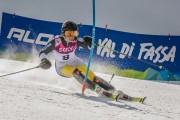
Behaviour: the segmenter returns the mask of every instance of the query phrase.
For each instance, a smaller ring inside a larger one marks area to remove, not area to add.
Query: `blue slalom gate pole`
[[[94,49],[95,34],[95,0],[92,0],[92,5],[93,9],[92,7],[93,11],[93,21],[92,36],[92,42],[91,46],[90,55],[88,61],[88,65],[86,71],[86,73],[83,85],[82,90],[82,94],[84,94],[84,90],[85,92],[87,82],[88,74],[89,71],[92,58]]]

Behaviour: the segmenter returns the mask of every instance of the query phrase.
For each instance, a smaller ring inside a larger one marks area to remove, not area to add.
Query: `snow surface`
[[[178,85],[148,81],[138,80],[126,78],[115,76],[111,83],[117,88],[132,96],[136,96],[141,97],[146,96],[147,98],[145,104],[135,103],[123,101],[119,103],[113,101],[109,101],[107,98],[99,97],[96,94],[89,90],[85,91],[86,96],[81,96],[81,86],[75,79],[71,78],[65,78],[58,76],[53,66],[50,70],[43,70],[39,68],[29,71],[13,75],[0,78],[0,120],[180,120],[180,86]],[[2,75],[13,72],[33,67],[39,65],[35,63],[30,63],[20,62],[9,60],[0,59],[0,75]],[[108,80],[112,77],[109,75],[97,73],[97,75],[107,80]]]

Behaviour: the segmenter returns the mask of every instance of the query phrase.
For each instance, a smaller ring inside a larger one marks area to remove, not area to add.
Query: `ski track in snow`
[[[0,120],[67,120],[121,120],[179,120],[180,116],[180,86],[171,84],[154,82],[150,81],[137,80],[129,78],[125,78],[116,76],[113,79],[111,83],[117,88],[130,95],[140,97],[146,96],[147,98],[144,104],[128,102],[124,101],[118,103],[114,101],[110,101],[106,98],[102,97],[98,97],[96,94],[89,90],[85,90],[85,97],[80,94],[82,86],[73,78],[65,78],[58,76],[53,67],[48,70],[36,69],[26,72],[0,78]],[[30,63],[20,62],[9,60],[0,59],[0,75],[1,75],[13,72],[32,67],[38,65],[35,63]],[[97,75],[107,80],[112,77],[109,75],[97,73]]]

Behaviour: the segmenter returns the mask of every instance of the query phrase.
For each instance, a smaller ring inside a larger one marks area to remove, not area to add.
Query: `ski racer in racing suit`
[[[85,35],[83,39],[78,38],[78,27],[76,23],[72,21],[65,21],[62,26],[61,28],[62,34],[60,35],[55,36],[53,40],[52,40],[41,50],[39,54],[41,61],[41,68],[46,69],[50,68],[51,67],[51,63],[48,59],[47,54],[53,51],[54,55],[55,63],[55,68],[57,72],[60,76],[67,77],[73,77],[78,80],[82,85],[86,71],[86,67],[87,67],[81,59],[75,55],[75,51],[78,45],[79,46],[80,46],[87,49],[91,47],[92,39],[90,36],[86,36]],[[93,71],[91,70],[90,69],[88,76],[87,83],[87,87],[92,90],[101,95],[103,95],[111,99],[112,100],[116,100],[120,99],[127,100],[129,99],[129,96],[125,94],[121,91],[117,91],[113,86],[101,78],[95,75]]]

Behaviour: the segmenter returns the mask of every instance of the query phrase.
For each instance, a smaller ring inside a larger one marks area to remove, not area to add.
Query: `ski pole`
[[[41,64],[35,67],[30,68],[23,70],[11,73],[3,75],[0,76],[1,77],[7,76],[19,73],[27,71],[38,68],[44,64],[42,62]]]
[[[159,66],[155,64],[148,62],[144,60],[141,60],[135,57],[131,56],[128,55],[120,52],[116,50],[113,50],[109,48],[99,44],[96,42],[93,43],[97,46],[100,46],[101,47],[109,50],[119,54],[126,55],[130,58],[134,59],[141,62],[151,65],[160,69],[161,69],[165,68],[163,66]]]
[[[109,80],[109,84],[112,80],[114,76],[114,74],[113,74],[110,81]]]

